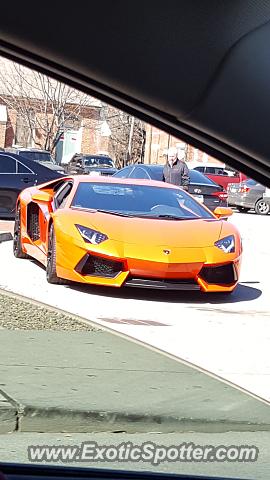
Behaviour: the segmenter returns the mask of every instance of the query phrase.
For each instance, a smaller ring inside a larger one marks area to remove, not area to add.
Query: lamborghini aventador
[[[242,248],[240,235],[235,226],[226,220],[232,212],[229,208],[218,207],[213,213],[179,187],[156,181],[82,176],[62,178],[42,185],[25,189],[18,198],[16,213],[14,235],[14,255],[19,258],[33,257],[46,267],[47,280],[51,283],[63,283],[69,281],[118,287],[124,286],[180,290],[200,290],[206,292],[232,292],[236,286],[239,278]]]

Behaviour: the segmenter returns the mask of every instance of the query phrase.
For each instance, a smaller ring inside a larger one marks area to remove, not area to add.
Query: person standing
[[[179,150],[175,147],[172,147],[168,149],[167,158],[167,162],[163,170],[163,181],[182,187],[184,190],[188,191],[189,181],[190,181],[189,172],[187,165],[184,160],[185,156],[184,150],[177,151]]]

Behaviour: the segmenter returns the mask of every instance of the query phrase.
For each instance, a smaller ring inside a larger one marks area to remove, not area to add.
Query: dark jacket
[[[179,186],[188,187],[189,183],[189,170],[185,162],[181,160],[177,159],[177,161],[173,164],[172,168],[168,163],[164,166],[163,173],[163,181]]]

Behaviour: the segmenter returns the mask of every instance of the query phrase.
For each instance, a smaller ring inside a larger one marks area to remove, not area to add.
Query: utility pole
[[[151,164],[151,160],[152,148],[152,137],[153,133],[152,130],[153,128],[151,124],[150,129],[150,136],[149,143],[148,158],[148,164]]]
[[[168,135],[168,148],[167,148],[169,151],[171,139],[171,135],[169,133]]]
[[[131,118],[131,121],[129,135],[128,145],[127,154],[127,158],[128,162],[130,161],[131,157],[132,144],[134,129],[134,127],[135,119],[133,115]]]

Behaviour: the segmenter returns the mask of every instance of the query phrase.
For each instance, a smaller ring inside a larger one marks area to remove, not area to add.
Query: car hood
[[[123,217],[99,212],[91,213],[71,210],[74,224],[79,224],[90,227],[107,235],[109,239],[132,244],[151,245],[163,245],[169,242],[171,246],[178,247],[199,247],[210,246],[220,238],[223,221],[214,219],[182,220],[145,219],[133,217]]]

